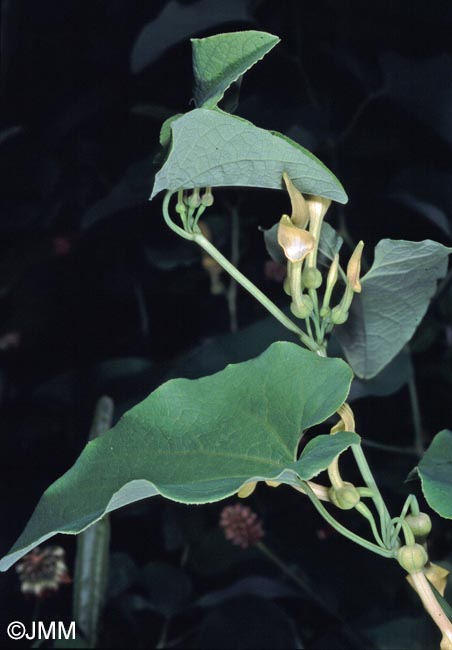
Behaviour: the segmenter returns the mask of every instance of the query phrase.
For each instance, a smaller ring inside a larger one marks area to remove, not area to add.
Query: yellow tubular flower
[[[361,285],[359,277],[360,275],[361,260],[364,243],[363,241],[360,241],[356,247],[349,261],[347,268],[347,278],[350,285],[354,292],[359,293],[361,292]]]
[[[331,204],[331,200],[322,197],[314,196],[307,197],[307,202],[309,211],[310,221],[309,231],[315,240],[315,245],[313,250],[309,255],[306,263],[308,268],[316,268],[317,262],[317,253],[323,219],[328,209]]]
[[[245,498],[251,495],[254,491],[256,487],[257,483],[258,482],[248,482],[250,483],[246,483],[239,489],[237,494],[239,498]]]
[[[336,411],[340,418],[339,422],[331,429],[330,433],[334,434],[341,431],[355,432],[355,421],[353,412],[350,406],[346,402]]]
[[[286,258],[292,262],[302,262],[305,258],[314,247],[315,241],[310,233],[294,225],[291,219],[288,215],[283,215],[279,223],[277,236],[279,245],[283,248]]]
[[[283,172],[283,179],[290,197],[292,208],[291,222],[299,228],[304,229],[308,225],[310,213],[306,202],[302,194],[294,185],[286,172]]]

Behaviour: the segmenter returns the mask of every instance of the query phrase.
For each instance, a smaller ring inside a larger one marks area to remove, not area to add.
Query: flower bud
[[[419,514],[415,515],[411,514],[406,516],[405,519],[413,533],[415,537],[416,541],[424,541],[431,531],[432,527],[432,523],[430,518],[428,514],[420,512]]]
[[[292,208],[291,220],[294,225],[302,229],[306,228],[309,221],[309,211],[308,206],[302,194],[294,185],[286,172],[283,172],[283,179],[290,197]]]
[[[310,233],[294,225],[288,215],[283,215],[278,226],[278,242],[283,249],[287,259],[292,262],[301,262],[309,253],[313,249],[315,241]]]
[[[208,207],[212,206],[214,202],[214,198],[211,189],[211,187],[207,187],[206,186],[205,191],[201,197],[201,204],[207,207]]]
[[[342,510],[346,510],[354,508],[360,502],[360,496],[358,490],[352,483],[344,482],[342,486],[338,488],[331,487],[328,492],[329,497],[332,503]]]
[[[348,282],[355,293],[360,293],[362,288],[359,277],[360,275],[361,260],[364,243],[363,241],[360,241],[353,252],[348,264],[347,269],[347,278]]]
[[[201,205],[201,201],[199,193],[199,188],[194,188],[192,193],[188,198],[187,203],[190,208],[197,208]]]
[[[428,554],[422,545],[416,543],[412,545],[405,545],[399,548],[396,556],[399,563],[409,574],[421,572],[428,561]]]
[[[302,278],[304,285],[307,289],[316,289],[320,287],[322,283],[322,276],[319,270],[314,268],[307,268],[303,271]]]
[[[330,316],[331,322],[336,325],[338,325],[342,324],[346,322],[348,318],[348,311],[344,311],[341,307],[342,306],[338,305],[332,309]]]

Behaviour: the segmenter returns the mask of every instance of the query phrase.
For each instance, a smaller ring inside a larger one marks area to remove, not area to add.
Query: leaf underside
[[[452,519],[452,431],[448,430],[443,430],[436,435],[419,464],[417,468],[421,481],[423,493],[430,507],[440,515],[445,518]]]
[[[166,162],[156,175],[151,199],[162,190],[174,191],[199,187],[244,186],[283,190],[282,175],[285,170],[295,185],[301,192],[322,196],[345,204],[347,196],[342,186],[331,171],[312,154],[298,144],[279,134],[266,131],[241,118],[220,111],[200,108],[191,111],[171,123],[172,137],[172,146]]]
[[[347,360],[359,377],[368,379],[373,377],[387,365],[411,338],[427,310],[430,300],[435,293],[437,280],[446,275],[448,258],[452,249],[430,240],[419,242],[386,239],[379,242],[375,250],[375,259],[371,269],[362,280],[362,293],[355,295],[350,313],[350,317],[346,324],[336,328],[335,333],[344,351]]]

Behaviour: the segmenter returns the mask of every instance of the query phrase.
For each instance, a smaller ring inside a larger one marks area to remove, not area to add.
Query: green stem
[[[230,209],[231,217],[231,262],[236,269],[239,263],[240,255],[240,233],[239,212],[236,206],[232,206]],[[227,294],[227,299],[230,321],[230,331],[234,333],[238,331],[237,302],[237,283],[234,278],[231,278]]]
[[[414,377],[413,373],[408,382],[409,393],[414,432],[414,448],[419,456],[422,456],[424,452],[423,435],[421,416],[419,405],[418,395]]]
[[[320,320],[318,300],[317,291],[314,289],[309,289],[308,293],[313,303],[313,309],[312,318],[314,323],[316,334],[316,339],[318,344],[321,345],[323,341],[323,338],[320,325]]]
[[[163,200],[162,209],[163,215],[166,223],[175,233],[188,240],[193,241],[203,248],[211,257],[217,261],[220,266],[239,284],[244,288],[257,300],[282,324],[288,329],[298,336],[302,343],[309,349],[314,352],[319,353],[319,346],[294,323],[259,289],[230,262],[220,252],[212,243],[207,240],[201,232],[187,232],[175,224],[172,220],[169,214],[169,205],[173,192],[167,192]]]
[[[265,556],[280,569],[282,573],[295,583],[306,595],[306,596],[333,619],[337,621],[341,626],[342,633],[353,643],[353,647],[362,647],[366,640],[361,637],[353,630],[339,613],[335,611],[316,594],[297,574],[293,572],[289,566],[267,547],[264,543],[258,542],[256,546]]]
[[[173,195],[173,192],[167,192],[165,195],[162,206],[162,211],[165,221],[169,228],[177,234],[185,239],[192,241],[193,239],[193,234],[187,232],[182,228],[175,224],[172,220],[169,214],[169,204],[171,199]]]
[[[351,447],[357,464],[363,479],[367,486],[373,493],[372,498],[380,520],[380,528],[385,545],[390,547],[388,535],[388,529],[390,525],[391,518],[388,510],[379,490],[362,449],[360,445],[352,445]]]
[[[257,300],[282,324],[288,329],[297,335],[305,346],[313,352],[318,352],[318,347],[314,341],[310,338],[294,323],[259,289],[234,266],[200,233],[195,233],[192,238],[200,246],[213,258],[245,289]]]
[[[316,496],[306,481],[302,481],[303,489],[321,516],[338,532],[357,544],[381,556],[388,558],[394,558],[394,552],[391,550],[383,548],[361,537],[338,522],[327,510]]]
[[[384,542],[383,542],[381,537],[376,526],[375,520],[372,514],[367,505],[360,501],[355,507],[358,512],[367,519],[370,524],[372,532],[376,541],[378,545],[384,548],[385,546]]]
[[[371,448],[390,453],[395,453],[407,455],[412,455],[416,456],[418,455],[415,449],[410,447],[406,447],[389,445],[372,441],[365,439],[362,440],[362,445]]]
[[[292,571],[288,565],[269,549],[267,545],[262,542],[257,542],[255,546],[272,562],[280,569],[282,573],[295,583],[306,595],[310,599],[318,604],[321,608],[325,610],[331,615],[336,616],[326,605],[298,575]]]
[[[390,539],[391,547],[394,547],[402,527],[402,523],[407,515],[409,509],[413,507],[413,498],[415,499],[414,495],[409,494],[407,498],[402,509],[400,516],[391,520],[391,523],[396,526],[393,527],[393,531]],[[414,506],[416,509],[417,500],[416,498],[416,503]]]

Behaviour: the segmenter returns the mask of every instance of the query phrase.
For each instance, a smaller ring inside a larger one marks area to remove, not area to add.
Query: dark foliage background
[[[314,152],[339,176],[350,197],[348,206],[332,209],[330,220],[351,242],[365,239],[368,262],[379,238],[434,239],[450,246],[452,194],[452,6],[450,2],[296,0],[167,0],[17,1],[1,2],[0,281],[1,551],[5,552],[20,532],[43,490],[73,463],[85,443],[95,402],[102,393],[114,397],[117,417],[170,376],[196,377],[257,354],[281,334],[251,298],[238,291],[236,334],[228,278],[222,277],[225,293],[215,295],[198,251],[178,240],[162,223],[159,198],[148,204],[162,120],[191,108],[191,55],[189,37],[253,27],[279,35],[283,42],[244,78],[237,113],[260,126],[284,132]],[[336,613],[329,616],[255,549],[241,551],[224,540],[217,526],[223,503],[189,509],[156,498],[112,514],[111,576],[99,647],[300,648],[431,648],[439,638],[397,567],[341,540],[298,495],[286,489],[260,489],[248,501],[264,522],[267,543]],[[285,302],[279,270],[269,263],[259,227],[270,227],[287,208],[287,199],[278,191],[218,191],[209,223],[215,243],[230,256],[232,238],[239,236],[240,268],[283,306]],[[444,284],[410,348],[418,390],[425,446],[439,429],[449,426],[452,359],[452,289]],[[401,386],[385,398],[366,395],[354,402],[359,432],[371,441],[406,447],[412,446],[413,428],[408,388]],[[409,488],[404,482],[417,456],[368,448],[369,459],[395,513]],[[31,619],[35,602],[23,598],[13,569],[0,577],[1,623]],[[71,620],[71,587],[63,587],[59,595],[40,602],[40,619]],[[432,557],[451,562],[451,524],[434,518]],[[60,537],[72,572],[75,539]]]

